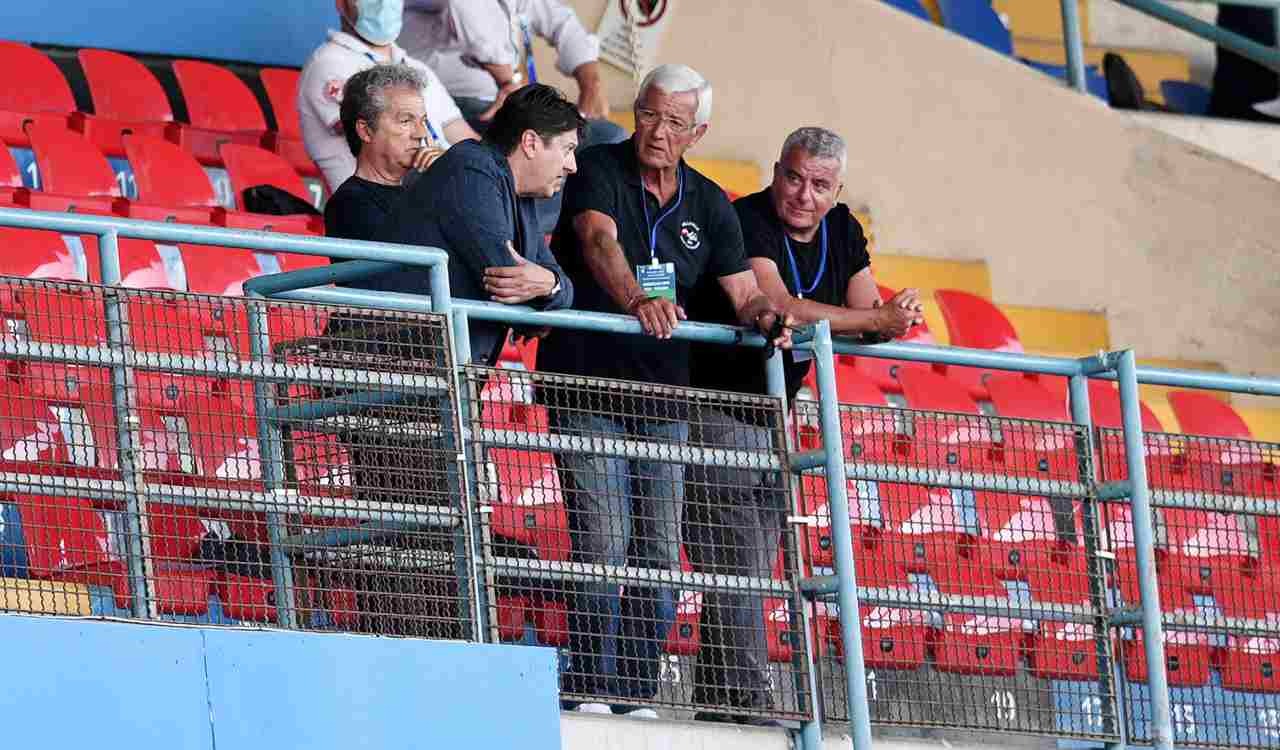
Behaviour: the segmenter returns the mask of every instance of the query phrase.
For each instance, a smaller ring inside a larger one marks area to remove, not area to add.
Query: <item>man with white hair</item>
[[[341,23],[341,31],[329,31],[327,42],[314,51],[302,70],[297,91],[297,105],[304,144],[308,154],[322,172],[331,193],[356,172],[356,159],[348,145],[340,116],[340,107],[345,83],[353,74],[380,64],[405,64],[415,69],[425,82],[422,93],[428,115],[427,124],[432,146],[447,148],[449,144],[479,137],[471,128],[437,76],[427,65],[409,56],[395,43],[402,26],[403,0],[335,0]]]
[[[709,278],[728,297],[737,322],[769,333],[783,315],[758,286],[746,260],[739,222],[721,188],[686,164],[682,156],[707,133],[713,88],[699,73],[683,65],[662,65],[645,77],[634,105],[636,132],[629,141],[584,149],[564,190],[564,205],[551,247],[573,283],[577,309],[635,316],[648,336],[641,338],[606,333],[559,331],[539,345],[538,370],[681,387],[689,385],[689,343],[674,337],[694,289]],[[556,431],[602,437],[616,436],[651,441],[653,453],[635,460],[569,452],[558,456],[576,561],[679,571],[685,481],[683,464],[663,460],[661,445],[682,445],[689,439],[688,400],[658,387],[652,396],[588,403],[552,388],[539,391]],[[658,688],[660,650],[675,617],[672,592],[629,581],[623,595],[617,583],[574,583],[568,597],[571,664],[561,680],[564,693],[600,699],[575,705],[584,712],[636,713],[619,705],[652,699]],[[774,343],[791,346],[786,330]]]
[[[733,202],[746,239],[746,254],[760,286],[778,308],[803,324],[828,319],[834,334],[861,336],[869,343],[899,337],[921,318],[917,290],[905,289],[884,306],[873,276],[864,232],[846,204],[837,204],[847,165],[847,143],[837,134],[821,127],[802,127],[786,137],[769,188]],[[776,563],[788,500],[776,473],[696,465],[690,469],[690,491],[686,514],[686,548],[694,568],[704,572],[769,578]],[[768,680],[767,645],[762,596],[717,591],[706,593],[701,624],[701,649],[694,675],[694,702],[727,707],[725,712],[697,714],[697,719],[761,724],[758,713],[773,705]],[[767,395],[766,377],[755,354],[742,348],[698,343],[692,349],[691,382],[696,387]],[[690,442],[767,450],[779,425],[704,408]],[[733,322],[733,303],[712,284],[699,288],[690,316],[707,322]],[[810,353],[786,351],[783,356],[788,404],[795,398],[812,365]]]

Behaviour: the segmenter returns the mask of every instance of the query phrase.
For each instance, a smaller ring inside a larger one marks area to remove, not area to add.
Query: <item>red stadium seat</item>
[[[1012,325],[993,303],[979,296],[956,290],[935,290],[935,297],[942,312],[949,332],[950,344],[956,346],[1005,352],[1022,353],[1024,350]],[[946,367],[946,375],[964,385],[973,398],[986,399],[985,379],[996,372],[978,368]]]
[[[0,141],[9,146],[26,147],[30,144],[25,128],[30,121],[66,127],[68,115],[76,110],[76,103],[70,87],[58,67],[42,52],[20,42],[0,40],[0,69],[6,71],[5,83],[0,88]]]
[[[1229,636],[1228,643],[1221,656],[1219,665],[1223,689],[1256,693],[1280,693],[1280,638]]]
[[[263,68],[258,72],[276,120],[277,130],[267,133],[263,140],[263,145],[282,157],[300,174],[310,177],[320,177],[320,172],[307,154],[302,138],[296,101],[300,72],[292,69],[274,68]]]
[[[0,207],[26,206],[28,202],[27,193],[29,192],[24,186],[21,172],[12,154],[7,148],[0,145]]]
[[[977,531],[963,520],[953,491],[944,488],[888,483],[879,483],[879,496],[883,525],[879,538],[879,553],[888,564],[907,572],[929,574],[936,584],[944,590],[970,587],[976,585],[984,591],[981,595],[1004,594],[1003,590],[990,572],[982,569],[962,551],[962,546],[968,550]]]
[[[117,203],[123,196],[112,169],[104,156],[94,145],[75,132],[55,124],[40,123],[32,125],[28,130],[32,146],[42,179],[42,190],[30,192],[29,207],[39,210],[92,213],[109,215],[117,211]]]
[[[988,423],[967,391],[955,382],[929,371],[908,370],[898,373],[905,398],[912,409],[945,412],[949,414],[914,414],[915,427],[912,449],[914,459],[930,467],[951,469],[964,468],[988,472],[1001,469],[994,460],[996,444]]]
[[[564,647],[569,644],[568,613],[566,604],[560,601],[545,599],[540,599],[532,610],[531,617],[539,642],[545,646]]]
[[[179,244],[186,272],[187,290],[196,293],[232,296],[243,296],[243,282],[261,274],[261,268],[252,250],[202,245]]]
[[[676,655],[691,656],[697,655],[701,647],[700,620],[703,608],[704,593],[700,591],[680,590],[676,599],[676,616],[667,637],[665,644],[665,652]],[[682,572],[694,572],[683,548],[680,549]]]
[[[1001,451],[1007,472],[1068,479],[1078,478],[1078,454],[1072,432],[1043,425],[1004,423],[1002,427]],[[1070,417],[1065,404],[1055,398],[1035,381],[1021,375],[1001,375],[988,378],[986,384],[991,400],[1001,417],[1049,422],[1071,422]]]
[[[219,167],[222,163],[218,148],[223,143],[259,144],[267,130],[266,121],[256,98],[247,85],[228,69],[209,63],[186,60],[178,60],[173,63],[173,69],[187,106],[191,127],[181,129],[181,144],[202,164]]]
[[[875,483],[850,481],[847,486],[851,518],[853,555],[858,584],[862,587],[904,587],[908,585],[905,566],[899,565],[887,555],[882,543],[883,530],[880,525],[879,485]],[[802,502],[805,514],[815,516],[816,522],[807,527],[807,543],[808,561],[811,566],[828,568],[834,566],[834,550],[826,482],[823,476],[807,474],[802,477]]]
[[[28,472],[37,471],[41,466],[46,470],[57,470],[56,465],[66,466],[69,461],[68,445],[57,416],[45,399],[40,396],[36,388],[6,378],[0,384],[0,463],[11,468],[6,470]]]
[[[114,51],[82,48],[78,53],[79,62],[87,80],[94,109],[94,115],[72,114],[71,125],[110,157],[124,157],[124,133],[164,138],[179,130],[166,94],[155,76],[139,60]]]
[[[523,637],[526,614],[527,598],[519,596],[506,596],[498,595],[496,599],[495,607],[499,639],[506,642],[517,641]]]
[[[1208,684],[1213,651],[1207,634],[1200,632],[1181,631],[1166,629],[1163,634],[1168,681],[1171,687],[1198,687]],[[1130,681],[1144,683],[1148,680],[1148,666],[1141,634],[1122,641],[1125,677]]]
[[[1184,441],[1183,453],[1190,481],[1196,483],[1195,489],[1218,491],[1262,497],[1280,498],[1280,472],[1276,469],[1280,460],[1280,451],[1266,444],[1252,442],[1252,435],[1247,425],[1231,406],[1205,393],[1190,391],[1174,391],[1167,398],[1186,434],[1198,436]]]
[[[872,462],[901,462],[910,454],[910,439],[903,432],[899,412],[890,409],[886,398],[873,381],[863,375],[845,358],[838,358],[836,362],[837,396],[842,406],[861,406],[876,407],[869,409],[841,409],[841,429],[846,457],[852,460]],[[797,443],[806,449],[821,448],[821,439],[818,427],[813,424],[799,424],[797,428]],[[806,381],[816,398],[815,367],[811,369]]]
[[[0,246],[5,250],[0,257],[0,275],[64,281],[88,281],[97,275],[92,263],[87,262],[81,267],[60,235],[54,232],[10,227],[0,227]]]
[[[870,378],[880,390],[890,393],[898,393],[902,390],[896,374],[905,369],[928,370],[930,365],[923,363],[865,357],[858,357],[855,361],[855,367],[863,375]],[[928,345],[936,345],[936,341],[927,324],[923,322],[909,330],[898,342]],[[883,300],[887,302],[896,294],[893,290],[880,285],[878,289]]]
[[[1191,435],[1198,435],[1248,440],[1252,439],[1252,434],[1247,425],[1230,405],[1206,393],[1194,391],[1172,391],[1167,397],[1170,406],[1174,412],[1184,433]]]
[[[994,572],[999,579],[1027,581],[1033,600],[1060,603],[1084,603],[1091,595],[1082,538],[1078,504],[1076,510],[1074,539],[1063,538],[1058,532],[1053,508],[1047,498],[990,492],[975,492],[975,499],[982,536],[975,541],[974,555],[980,559],[979,566]]]
[[[292,233],[309,233],[307,221],[297,217],[260,215],[225,209],[220,206],[212,185],[204,171],[192,156],[170,142],[142,136],[129,136],[125,144],[130,163],[133,167],[140,201],[166,207],[163,212],[141,211],[130,204],[128,215],[135,218],[202,224],[214,224],[228,228],[270,230]]]
[[[518,541],[535,549],[540,560],[567,560],[570,552],[570,539],[558,473],[551,453],[495,448],[490,450],[490,459],[494,464],[499,496],[494,502],[491,521],[495,534]]]
[[[243,209],[244,192],[249,188],[265,184],[274,186],[291,194],[310,205],[311,197],[301,178],[287,162],[277,155],[257,147],[231,143],[221,145],[220,150],[228,172],[237,205]],[[315,234],[324,235],[324,218],[319,215],[308,217],[301,215],[296,218]],[[277,220],[283,217],[272,217]]]
[[[792,661],[794,651],[789,606],[786,599],[769,598],[764,600],[764,616],[766,628],[767,650],[767,657],[770,662],[779,663],[788,663]]]
[[[258,578],[222,572],[215,577],[213,587],[227,615],[238,620],[258,622],[275,622],[277,618],[274,585],[270,579]]]
[[[863,640],[864,663],[869,669],[912,670],[924,665],[928,636],[928,613],[921,610],[880,606],[862,608],[861,636]],[[815,622],[816,638],[819,654],[834,653],[837,659],[843,659],[843,645],[838,617],[832,613],[828,605],[820,603],[815,606]]]
[[[1035,635],[1030,642],[1028,652],[1028,663],[1031,674],[1040,679],[1094,682],[1099,678],[1097,644],[1092,624],[1044,621],[1040,623]]]
[[[989,615],[945,615],[942,627],[932,630],[930,641],[936,667],[940,672],[995,676],[1012,676],[1016,674],[1027,640],[1023,620]]]

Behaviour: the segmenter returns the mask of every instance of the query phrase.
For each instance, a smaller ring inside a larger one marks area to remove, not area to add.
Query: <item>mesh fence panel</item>
[[[1241,440],[1153,433],[1145,435],[1145,458],[1152,494],[1156,570],[1165,630],[1165,667],[1171,690],[1175,739],[1180,745],[1277,747],[1280,743],[1280,579],[1280,520],[1277,516],[1279,445]],[[1120,634],[1125,697],[1131,709],[1130,734],[1137,740],[1149,739],[1148,666],[1139,629],[1123,629]],[[1141,605],[1128,504],[1109,504],[1109,530],[1116,556],[1113,582],[1117,597],[1128,607]],[[1126,478],[1123,449],[1104,451],[1104,478]],[[1102,430],[1101,445],[1122,446],[1122,433]]]
[[[22,281],[0,283],[5,339],[27,355],[8,358],[0,408],[0,450],[9,479],[0,502],[4,609],[135,617],[215,624],[258,623],[400,635],[464,638],[470,617],[456,581],[466,560],[456,459],[456,404],[445,320],[436,316],[376,314],[344,308],[272,303],[264,318],[274,349],[264,362],[250,357],[249,301],[238,299]],[[262,437],[283,462],[260,455]]]
[[[1092,520],[1090,451],[1084,430],[1069,424],[860,406],[840,406],[861,617],[861,633],[873,723],[949,727],[1091,737],[1116,737],[1106,632],[1099,619],[1106,609]],[[817,603],[814,616],[825,714],[831,720],[847,721],[843,649],[836,604]],[[805,532],[806,559],[815,572],[828,572],[833,563],[826,479],[819,470],[800,478],[800,506],[814,521]],[[797,444],[817,448],[817,404],[801,401],[796,408]],[[964,483],[985,489],[955,489]]]
[[[782,718],[801,718],[811,711],[803,647],[797,637],[795,577],[786,562],[789,534],[783,534],[791,507],[779,404],[773,399],[507,370],[469,368],[474,465],[481,468],[476,492],[485,522],[484,564],[488,572],[490,625],[498,639],[556,645],[562,652],[562,695],[567,702],[602,702],[617,705],[662,705],[694,712]]]

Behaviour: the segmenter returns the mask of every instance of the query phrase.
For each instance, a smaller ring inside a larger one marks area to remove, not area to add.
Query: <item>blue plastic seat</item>
[[[887,4],[909,14],[913,15],[926,21],[932,23],[932,19],[928,12],[918,0],[882,0]]]
[[[1166,105],[1176,111],[1188,115],[1207,115],[1210,106],[1211,90],[1191,82],[1172,80],[1165,80],[1160,83],[1161,91]]]
[[[944,26],[949,29],[971,40],[1007,56],[1013,56],[1014,52],[1011,35],[987,0],[940,0],[939,4]]]

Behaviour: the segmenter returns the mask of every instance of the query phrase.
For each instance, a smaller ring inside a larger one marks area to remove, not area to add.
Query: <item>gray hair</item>
[[[839,160],[841,176],[846,172],[848,158],[847,144],[841,136],[828,129],[815,126],[806,126],[793,131],[784,141],[781,151],[782,160],[793,148],[800,148],[813,157]]]
[[[688,66],[677,64],[664,64],[655,68],[646,75],[641,83],[635,100],[637,106],[652,86],[669,94],[693,93],[696,99],[695,126],[707,124],[711,118],[713,93],[711,84],[700,74]]]
[[[357,120],[364,120],[371,130],[376,130],[378,118],[387,108],[386,91],[393,88],[405,88],[420,92],[427,86],[425,78],[415,69],[405,64],[380,64],[352,75],[345,83],[340,106],[340,119],[345,137],[352,154],[358,157],[363,144],[357,132],[356,125]]]

